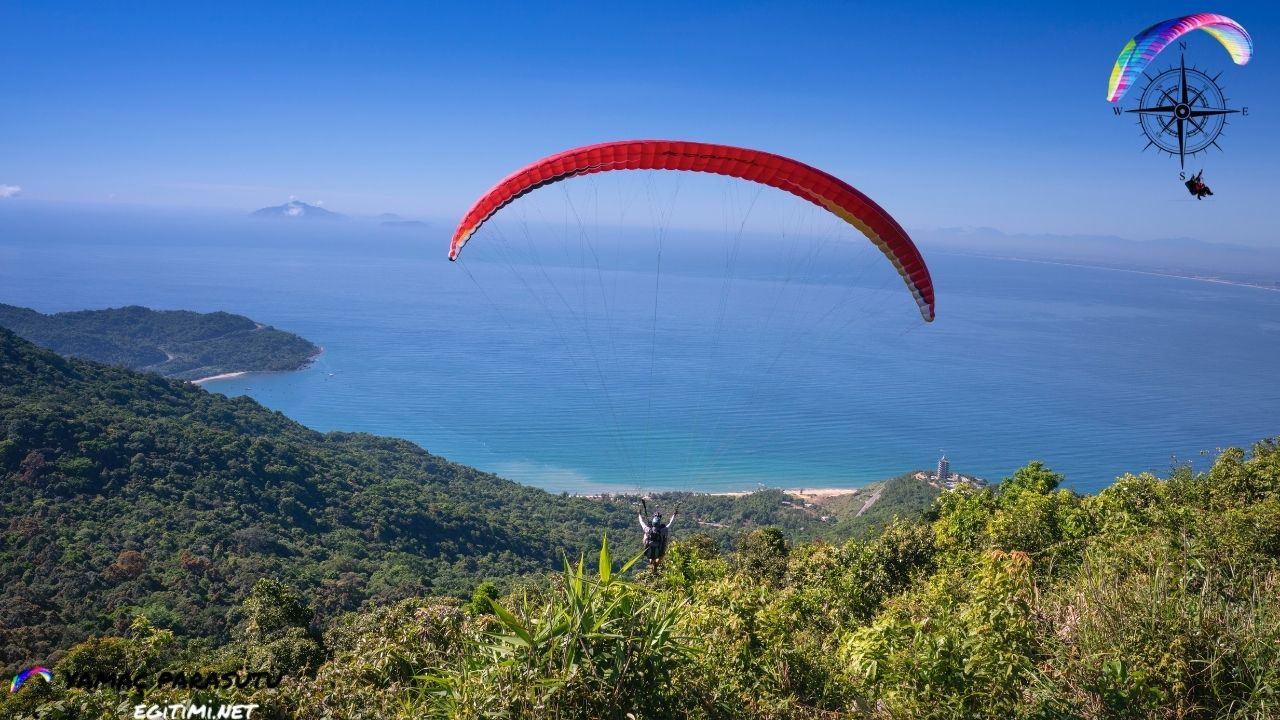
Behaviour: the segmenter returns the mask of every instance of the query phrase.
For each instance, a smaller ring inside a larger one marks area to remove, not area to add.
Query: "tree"
[[[779,528],[771,526],[754,530],[746,534],[739,542],[738,559],[738,567],[740,571],[758,580],[775,583],[780,582],[786,572],[790,548],[786,538]]]
[[[272,640],[280,636],[289,628],[308,628],[314,615],[313,611],[305,606],[292,589],[273,579],[261,578],[257,582],[243,604],[246,616],[245,639],[253,644]]]
[[[463,610],[471,616],[489,615],[493,614],[491,601],[497,600],[499,596],[497,585],[488,579],[478,584],[474,591],[470,601],[463,606]]]

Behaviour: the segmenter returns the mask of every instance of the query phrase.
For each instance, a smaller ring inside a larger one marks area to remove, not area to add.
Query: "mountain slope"
[[[359,434],[316,433],[246,398],[229,398],[161,377],[56,356],[0,329],[0,516],[0,656],[33,657],[126,621],[131,609],[150,608],[169,626],[211,638],[225,637],[228,610],[261,576],[277,577],[307,591],[322,614],[356,607],[369,598],[390,599],[422,593],[463,593],[484,576],[506,577],[542,569],[558,560],[563,550],[588,547],[603,529],[631,530],[631,512],[612,503],[554,496],[443,460],[408,442]]]
[[[275,578],[304,592],[322,625],[341,611],[418,595],[466,595],[484,578],[501,578],[508,584],[596,546],[602,533],[610,533],[622,553],[638,552],[635,498],[582,498],[554,495],[447,461],[405,441],[360,434],[315,432],[245,397],[229,398],[179,381],[56,355],[0,328],[0,662],[46,659],[90,634],[123,629],[141,612],[158,625],[221,644],[235,620],[232,610],[261,577]],[[777,523],[799,538],[828,534],[829,529],[776,490],[737,498],[681,495],[660,496],[652,502],[666,510],[683,497],[678,537],[701,531],[726,548],[746,529]]]

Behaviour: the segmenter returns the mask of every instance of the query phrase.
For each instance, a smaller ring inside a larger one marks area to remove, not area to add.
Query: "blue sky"
[[[912,228],[988,226],[1015,233],[1108,234],[1140,239],[1179,236],[1280,248],[1279,107],[1280,9],[1273,3],[1221,3],[1212,7],[1162,2],[1098,3],[697,3],[493,3],[477,8],[437,3],[368,6],[321,3],[0,3],[0,184],[23,189],[0,203],[109,204],[249,210],[296,196],[343,212],[453,218],[503,174],[542,155],[589,142],[637,137],[666,137],[738,144],[786,154],[831,171],[863,189]],[[1111,64],[1128,37],[1154,21],[1199,10],[1223,13],[1243,22],[1255,39],[1258,54],[1249,66],[1237,67],[1206,33],[1192,38],[1189,59],[1220,70],[1232,100],[1250,106],[1250,117],[1228,128],[1223,153],[1198,161],[1218,195],[1198,204],[1177,186],[1177,161],[1142,153],[1135,127],[1113,117],[1104,97]]]

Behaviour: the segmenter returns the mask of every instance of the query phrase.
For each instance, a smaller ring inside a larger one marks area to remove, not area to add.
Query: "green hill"
[[[608,503],[558,497],[445,461],[407,442],[358,434],[316,433],[246,398],[227,398],[178,381],[52,355],[0,330],[0,475],[0,506],[6,521],[0,545],[0,648],[5,660],[43,656],[91,633],[121,628],[138,609],[156,614],[167,627],[215,639],[228,637],[226,612],[261,577],[278,577],[305,589],[322,614],[357,608],[367,599],[392,600],[417,594],[467,591],[481,578],[537,571],[558,559],[562,551],[593,543],[601,528],[630,528],[631,514]]]
[[[189,380],[231,372],[295,370],[307,364],[321,349],[297,335],[261,325],[245,317],[222,312],[158,311],[136,306],[115,309],[68,312],[45,315],[30,309],[0,304],[0,325],[33,342],[61,354]]]
[[[304,592],[321,626],[345,611],[422,595],[467,596],[482,579],[498,579],[503,587],[595,545],[606,530],[620,543],[637,544],[636,498],[580,498],[554,495],[444,460],[404,441],[361,434],[314,432],[244,397],[230,398],[158,376],[57,356],[0,329],[0,581],[0,660],[11,663],[48,661],[92,633],[119,632],[141,613],[159,626],[219,644],[230,640],[234,610],[260,578],[275,578]],[[710,543],[729,548],[744,530],[777,524],[794,537],[816,537],[830,530],[775,490],[740,498],[665,494],[650,501],[666,511],[683,501],[677,536],[703,532]]]
[[[448,462],[407,443],[361,435],[314,433],[246,399],[231,399],[160,377],[59,357],[0,331],[0,460],[3,464],[0,641],[11,665],[50,664],[56,678],[0,697],[0,718],[112,718],[139,704],[253,702],[259,718],[559,717],[564,718],[1268,718],[1280,707],[1280,449],[1274,440],[1224,452],[1206,474],[1179,468],[1167,478],[1126,475],[1094,497],[1061,490],[1061,477],[1035,461],[994,487],[940,494],[925,521],[898,521],[840,542],[809,541],[767,523],[810,534],[816,510],[777,491],[740,498],[680,496],[688,523],[735,535],[733,546],[690,528],[678,533],[660,575],[624,566],[635,510],[626,500],[553,496]],[[126,671],[154,680],[163,672],[269,672],[286,677],[275,689],[70,688],[72,677]],[[922,491],[900,479],[878,489],[886,509]],[[830,534],[869,503],[851,501],[819,530]],[[589,545],[591,561],[556,572],[563,551],[575,560]],[[504,580],[503,588],[475,581],[486,576]]]
[[[721,553],[695,535],[679,539],[659,575],[620,567],[624,556],[605,543],[584,562],[502,593],[481,586],[470,603],[427,595],[374,605],[344,616],[321,632],[312,621],[315,599],[270,579],[257,582],[233,618],[237,629],[222,647],[156,627],[145,613],[117,635],[81,642],[53,666],[56,680],[0,699],[0,717],[113,718],[125,707],[191,702],[257,704],[259,718],[894,718],[1274,718],[1280,689],[1280,445],[1265,440],[1251,451],[1226,450],[1207,474],[1180,469],[1167,478],[1125,475],[1095,497],[1058,489],[1062,477],[1034,461],[996,487],[941,495],[930,523],[893,523],[877,534],[838,544],[792,542],[777,529],[758,529],[744,536],[735,553]],[[123,667],[153,681],[162,673],[274,672],[286,676],[277,689],[68,689],[69,678]]]

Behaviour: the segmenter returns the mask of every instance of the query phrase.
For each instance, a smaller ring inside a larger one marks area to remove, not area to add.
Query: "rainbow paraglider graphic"
[[[39,666],[26,669],[14,676],[11,686],[10,692],[15,693],[30,676],[34,674],[43,677],[46,682],[53,682],[53,677],[52,673],[49,669]]]
[[[1207,32],[1219,41],[1238,65],[1247,64],[1253,55],[1253,45],[1251,37],[1240,24],[1228,17],[1211,13],[1201,13],[1162,21],[1145,29],[1127,43],[1116,60],[1110,79],[1107,98],[1109,102],[1117,102],[1123,97],[1137,77],[1141,75],[1149,63],[1166,47],[1178,38],[1197,29]]]

